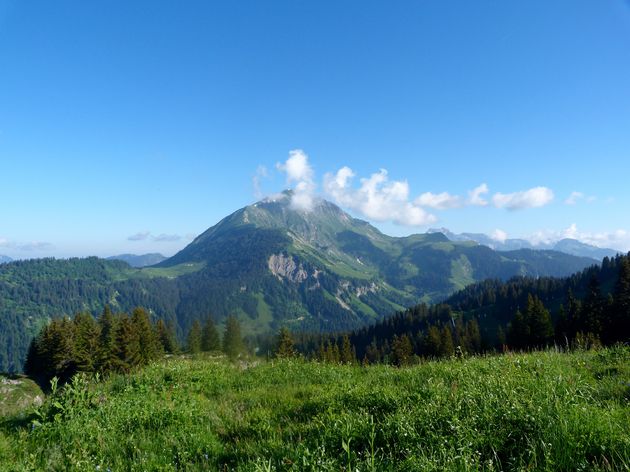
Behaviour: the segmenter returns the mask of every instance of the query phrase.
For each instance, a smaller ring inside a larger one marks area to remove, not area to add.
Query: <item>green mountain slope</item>
[[[567,275],[592,264],[592,260],[550,251],[527,251],[498,252],[472,242],[451,242],[443,234],[423,234],[400,238],[389,237],[367,223],[353,218],[331,203],[321,199],[310,212],[293,210],[290,203],[290,192],[276,198],[265,200],[239,210],[206,231],[176,255],[152,267],[136,269],[123,262],[91,258],[85,259],[20,261],[0,266],[0,347],[0,370],[19,370],[29,341],[41,324],[51,317],[75,314],[79,310],[99,313],[107,303],[117,310],[129,310],[138,305],[146,306],[154,316],[174,321],[181,335],[187,331],[194,320],[212,316],[219,324],[231,313],[239,317],[246,335],[265,333],[287,324],[294,331],[335,331],[352,329],[369,324],[391,313],[417,303],[438,301],[471,283],[489,278],[507,279],[516,275]]]

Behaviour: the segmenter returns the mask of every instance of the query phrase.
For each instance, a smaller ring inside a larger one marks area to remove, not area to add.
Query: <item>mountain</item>
[[[620,251],[608,248],[602,248],[581,242],[575,239],[566,238],[555,242],[534,244],[524,239],[509,239],[499,240],[482,233],[466,233],[456,234],[445,228],[433,228],[428,230],[429,234],[442,233],[451,241],[473,241],[491,248],[498,251],[509,251],[523,249],[546,250],[552,250],[580,257],[587,257],[600,262],[606,257],[615,257]]]
[[[0,263],[7,263],[12,261],[12,258],[8,257],[9,256],[0,255]]]
[[[630,255],[605,258],[601,265],[592,266],[569,277],[559,278],[516,277],[507,281],[487,280],[473,284],[451,296],[442,303],[430,306],[423,304],[408,308],[371,325],[347,334],[358,358],[370,362],[383,361],[400,363],[401,339],[409,340],[408,355],[415,354],[426,357],[454,355],[456,346],[470,354],[504,349],[506,342],[511,349],[536,348],[553,343],[563,347],[581,337],[581,343],[594,337],[606,345],[630,341],[630,311],[627,301],[630,294]],[[299,350],[308,356],[321,356],[321,346],[330,343],[340,344],[340,336],[334,333],[329,335],[306,334],[299,337]],[[540,323],[540,319],[528,318],[527,310],[534,300],[540,300],[550,312],[549,324],[555,329],[545,332],[545,325]],[[519,340],[510,329],[518,310],[524,315],[531,328],[517,333],[522,336]]]
[[[163,261],[167,258],[161,254],[157,253],[149,253],[144,255],[124,254],[108,257],[107,260],[119,260],[123,261],[127,263],[132,267],[139,268],[150,266],[157,264]]]
[[[182,339],[194,320],[211,316],[220,325],[228,315],[238,315],[246,335],[262,334],[287,326],[296,331],[341,331],[368,325],[392,313],[418,303],[439,301],[469,284],[489,278],[505,280],[517,275],[536,277],[568,275],[593,264],[593,260],[551,251],[522,250],[499,252],[471,241],[451,241],[442,234],[418,234],[401,238],[387,236],[366,222],[355,219],[330,202],[319,200],[309,212],[292,209],[292,194],[287,192],[274,199],[267,199],[236,211],[200,235],[180,252],[154,266],[136,269],[121,261],[92,258],[63,260],[47,259],[14,262],[0,266],[0,370],[19,370],[30,339],[46,319],[87,311],[97,315],[107,303],[115,310],[127,311],[138,305],[145,306],[154,316],[173,321]]]
[[[391,312],[420,301],[431,302],[438,301],[471,283],[489,278],[507,279],[516,275],[539,277],[568,275],[593,264],[593,259],[572,256],[555,251],[537,251],[525,249],[500,253],[471,241],[459,242],[451,241],[442,234],[418,234],[401,238],[387,236],[366,222],[353,218],[331,202],[318,200],[310,212],[292,209],[290,191],[276,198],[264,200],[237,211],[203,233],[176,255],[158,264],[156,268],[169,268],[203,264],[203,270],[183,277],[193,281],[184,292],[181,310],[191,316],[201,316],[213,300],[230,300],[211,312],[220,318],[232,311],[245,315],[259,328],[274,328],[283,323],[298,330],[308,329],[329,331],[367,324]]]

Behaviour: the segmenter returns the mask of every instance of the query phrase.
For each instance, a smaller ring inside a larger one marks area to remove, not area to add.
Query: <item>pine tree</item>
[[[74,318],[75,342],[74,340],[76,362],[78,371],[87,372],[92,372],[96,370],[96,366],[98,362],[99,342],[99,327],[93,317],[88,313],[77,313]]]
[[[189,331],[187,338],[187,349],[188,353],[193,354],[197,354],[201,352],[202,334],[201,326],[198,320],[195,320],[192,325]]]
[[[581,320],[582,316],[581,314],[582,310],[582,306],[580,301],[575,298],[571,289],[569,289],[567,293],[567,334],[569,341],[572,341],[575,337],[578,331],[582,331]]]
[[[528,343],[530,335],[529,325],[520,310],[518,308],[516,313],[508,328],[507,340],[511,347],[518,349],[524,349]]]
[[[569,331],[570,327],[568,317],[565,309],[562,303],[559,308],[557,320],[554,331],[555,335],[556,342],[561,345],[567,344],[569,337]]]
[[[114,370],[117,365],[117,354],[116,339],[117,321],[107,305],[98,321],[99,329],[99,348],[97,354],[97,369],[102,372],[108,372]]]
[[[162,347],[160,342],[149,319],[149,315],[145,309],[138,307],[133,310],[131,321],[134,329],[138,337],[140,349],[139,357],[140,359],[140,364],[145,365],[154,360],[160,357],[163,353]]]
[[[410,364],[413,356],[413,347],[409,338],[406,334],[399,337],[395,335],[392,342],[392,357],[391,362],[396,365],[401,366]]]
[[[276,345],[275,354],[274,352],[276,358],[290,358],[295,357],[297,353],[296,353],[292,336],[290,331],[286,327],[282,327],[278,334]]]
[[[240,324],[238,320],[235,316],[229,316],[226,321],[225,331],[223,338],[223,352],[231,359],[236,359],[243,352],[244,348],[243,341],[241,335]]]
[[[428,329],[423,341],[423,349],[426,355],[430,357],[436,357],[440,355],[441,349],[441,336],[440,331],[435,325],[431,325]]]
[[[597,337],[600,337],[602,332],[602,320],[604,315],[605,301],[601,293],[599,281],[595,275],[593,275],[590,280],[588,285],[587,294],[582,305],[582,309],[581,313],[582,317],[581,329],[586,333],[591,333]]]
[[[206,352],[215,351],[221,351],[221,344],[219,334],[213,321],[209,315],[204,324],[202,332],[201,349]]]
[[[371,364],[377,363],[381,361],[381,353],[379,349],[375,338],[373,338],[371,343],[367,346],[365,354],[367,361]]]
[[[120,372],[129,372],[132,368],[141,364],[142,362],[140,338],[131,319],[125,313],[119,316],[116,332],[116,354],[115,369]]]
[[[630,341],[630,256],[621,258],[618,277],[615,287],[614,292],[610,321],[607,327],[605,339],[609,343],[617,341],[626,342]]]
[[[171,354],[177,353],[179,350],[175,334],[175,331],[172,324],[167,325],[162,319],[159,319],[156,324],[155,328],[156,336],[160,343],[164,352]]]
[[[477,353],[481,352],[481,335],[479,325],[476,318],[473,318],[467,322],[465,330],[467,342],[468,351],[472,353]]]
[[[356,363],[356,353],[354,347],[353,347],[347,334],[342,337],[342,345],[340,353],[340,362],[346,364],[351,364]]]
[[[443,357],[449,357],[453,355],[455,351],[452,337],[452,333],[449,326],[445,325],[442,329],[440,335],[440,355]]]
[[[528,300],[527,309],[525,317],[529,327],[529,338],[527,344],[533,347],[543,347],[549,344],[553,339],[554,332],[553,325],[549,312],[544,306],[543,302],[536,296],[529,295]]]

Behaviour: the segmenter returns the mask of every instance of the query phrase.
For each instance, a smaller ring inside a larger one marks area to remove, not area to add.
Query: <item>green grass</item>
[[[409,368],[337,366],[297,361],[233,365],[219,358],[173,359],[149,367],[131,376],[115,376],[104,382],[88,384],[79,378],[76,385],[48,400],[35,417],[20,415],[6,418],[0,427],[0,470],[232,470],[255,471],[283,470],[312,471],[572,470],[628,470],[630,460],[630,350],[619,348],[593,352],[558,353],[550,352],[431,362]]]
[[[205,262],[198,262],[196,263],[186,263],[168,267],[162,267],[158,268],[154,267],[145,268],[136,270],[136,276],[147,276],[151,278],[163,277],[168,278],[174,278],[199,271],[205,267]]]

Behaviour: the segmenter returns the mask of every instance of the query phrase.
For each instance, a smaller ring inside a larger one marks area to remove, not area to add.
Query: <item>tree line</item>
[[[507,282],[487,281],[474,285],[455,295],[444,303],[431,306],[421,304],[405,310],[371,326],[345,334],[333,335],[294,334],[297,351],[309,358],[330,362],[388,363],[398,365],[410,364],[422,358],[435,358],[507,350],[528,350],[544,348],[553,344],[565,347],[606,345],[630,341],[630,259],[627,255],[604,259],[601,267],[593,267],[566,279],[543,278],[539,279],[526,278],[514,279]],[[608,286],[608,291],[602,290],[602,285]]]
[[[187,336],[185,345],[180,347],[173,324],[160,319],[152,322],[146,309],[139,307],[134,309],[130,315],[126,313],[113,313],[107,305],[98,319],[85,312],[78,313],[72,318],[67,317],[54,319],[48,323],[30,343],[24,369],[25,373],[46,385],[55,376],[63,383],[79,372],[98,372],[103,374],[111,372],[127,373],[136,367],[145,365],[168,354],[188,353],[195,354],[205,351],[223,351],[232,359],[244,352],[244,344],[240,332],[240,324],[234,316],[227,319],[223,342],[211,317],[207,317],[203,325],[195,319]]]

